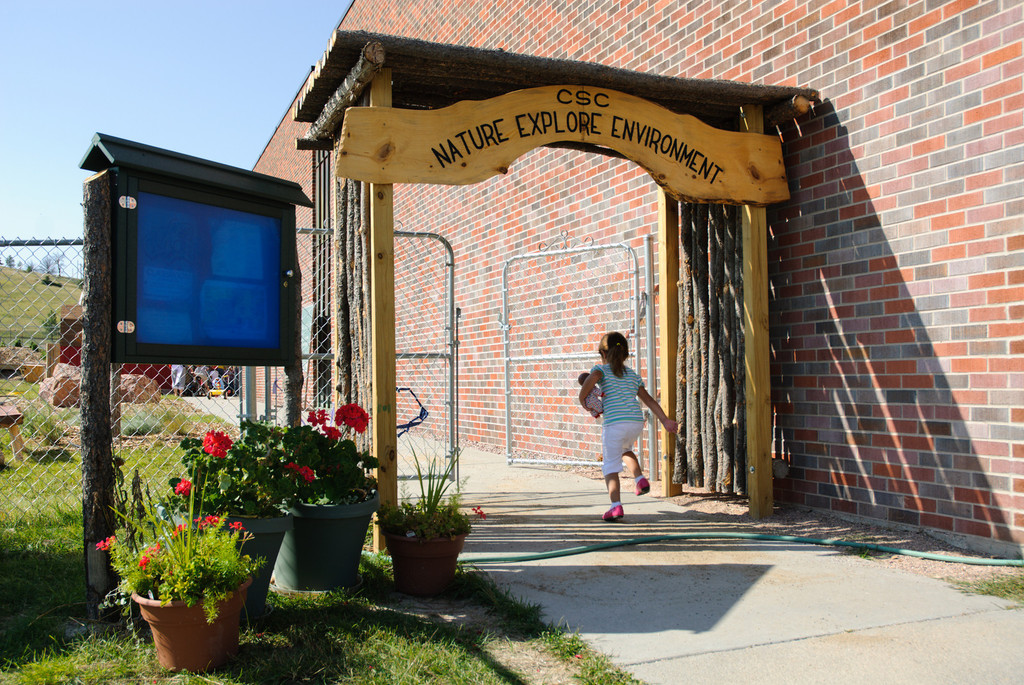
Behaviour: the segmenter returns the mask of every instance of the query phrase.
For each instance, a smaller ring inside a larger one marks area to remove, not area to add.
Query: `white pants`
[[[622,421],[602,426],[602,450],[603,460],[602,467],[603,475],[607,476],[621,472],[623,463],[622,458],[623,454],[633,451],[633,447],[642,432],[644,425],[644,421]]]

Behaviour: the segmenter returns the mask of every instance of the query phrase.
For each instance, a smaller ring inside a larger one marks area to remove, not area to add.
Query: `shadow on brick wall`
[[[985,471],[992,458],[1002,457],[997,441],[972,439],[967,410],[958,405],[955,391],[966,390],[970,374],[951,374],[936,345],[985,337],[967,325],[969,311],[950,307],[946,280],[948,263],[930,264],[932,246],[941,239],[926,221],[914,227],[912,206],[885,216],[892,225],[884,225],[866,187],[860,158],[872,177],[890,178],[869,139],[854,139],[830,103],[823,103],[812,116],[783,129],[792,196],[788,204],[769,209],[771,342],[775,456],[789,462],[789,476],[775,481],[776,498],[817,508],[964,535],[1012,540],[1009,524],[992,491],[1010,491],[1009,476]]]

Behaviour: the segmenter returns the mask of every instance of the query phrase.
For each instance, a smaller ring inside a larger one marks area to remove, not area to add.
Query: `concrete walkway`
[[[537,561],[492,563],[480,566],[516,597],[541,606],[546,620],[567,626],[625,670],[650,684],[703,683],[1020,683],[1024,677],[1024,609],[993,597],[968,595],[941,581],[891,569],[837,549],[792,543],[740,540],[674,540],[649,544],[617,546],[595,552]],[[463,558],[520,555],[657,535],[745,530],[741,524],[711,526],[686,517],[683,508],[652,496],[634,497],[630,478],[623,480],[625,519],[612,525],[599,519],[608,506],[603,482],[545,467],[507,466],[503,456],[470,449],[463,452],[460,469],[465,507],[481,507],[487,514],[468,538]]]

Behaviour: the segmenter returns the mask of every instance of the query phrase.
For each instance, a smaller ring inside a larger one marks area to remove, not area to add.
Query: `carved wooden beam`
[[[334,133],[341,124],[346,109],[353,104],[383,65],[385,57],[384,45],[374,40],[365,46],[356,64],[325,104],[321,114],[311,126],[305,137],[296,140],[296,148],[301,150],[318,149],[332,149]]]
[[[776,137],[716,129],[691,116],[674,114],[669,110],[626,93],[582,86],[544,86],[512,92],[483,101],[469,100],[436,110],[359,107],[345,115],[335,162],[336,176],[379,184],[412,183],[466,185],[507,173],[513,162],[534,148],[557,143],[583,144],[614,150],[643,167],[673,198],[693,202],[766,205],[789,199],[780,140]]]

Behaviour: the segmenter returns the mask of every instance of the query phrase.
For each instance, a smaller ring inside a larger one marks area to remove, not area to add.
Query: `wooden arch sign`
[[[718,130],[689,115],[678,115],[645,100],[613,90],[579,86],[546,86],[516,91],[484,101],[463,101],[438,110],[415,110],[380,107],[353,107],[346,111],[336,159],[336,176],[383,184],[401,183],[472,184],[506,172],[515,160],[536,147],[561,142],[585,143],[613,149],[644,168],[668,194],[682,201],[739,204],[761,206],[789,199],[781,143],[775,136]]]

